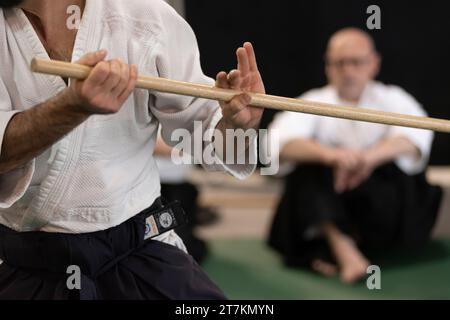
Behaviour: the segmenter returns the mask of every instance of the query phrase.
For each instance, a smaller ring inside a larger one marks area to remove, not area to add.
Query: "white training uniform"
[[[108,229],[122,223],[148,207],[160,196],[160,183],[157,166],[152,155],[159,125],[163,127],[162,136],[170,145],[170,136],[175,129],[186,128],[192,132],[195,120],[203,121],[205,129],[214,128],[223,116],[217,102],[207,100],[141,90],[135,90],[118,114],[105,116],[99,115],[93,116],[44,153],[21,168],[0,176],[0,223],[17,231],[35,231],[73,233],[85,233]],[[87,0],[85,10],[75,42],[72,61],[76,61],[85,54],[104,48],[108,50],[108,59],[120,58],[129,63],[137,65],[140,73],[178,80],[214,85],[214,80],[204,75],[201,69],[199,52],[195,36],[189,25],[168,5],[160,0],[132,0],[126,1],[104,0]],[[59,77],[31,73],[29,67],[32,57],[48,58],[46,51],[22,10],[12,9],[0,12],[0,144],[3,140],[6,128],[13,115],[45,101],[65,89],[66,83]],[[218,164],[208,169],[226,171],[239,178],[245,178],[254,171],[255,165],[230,165]],[[159,240],[182,247],[181,241],[175,233],[170,232],[163,235]],[[252,141],[251,152],[256,153],[256,142]]]
[[[377,143],[382,139],[391,136],[403,136],[409,139],[421,152],[420,159],[413,155],[406,155],[398,157],[395,162],[402,171],[408,174],[415,174],[424,170],[428,162],[433,138],[433,134],[431,131],[401,127],[376,124],[297,113],[289,112],[278,113],[269,128],[278,130],[280,146],[280,152],[286,144],[297,138],[312,139],[322,144],[330,146],[351,148],[360,150],[369,148]],[[386,85],[379,82],[371,82],[365,90],[357,106],[382,111],[400,113],[409,115],[426,116],[426,113],[418,102],[410,95],[398,86]],[[336,89],[332,85],[310,91],[299,97],[303,99],[332,104],[347,105],[340,99]],[[284,163],[282,170],[285,175],[294,168],[294,163]]]

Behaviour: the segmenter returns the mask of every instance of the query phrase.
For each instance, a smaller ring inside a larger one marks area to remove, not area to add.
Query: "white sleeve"
[[[162,28],[157,44],[152,50],[150,68],[156,68],[155,72],[161,77],[170,79],[214,86],[215,81],[204,75],[200,63],[200,56],[196,38],[194,33],[190,26],[168,5],[163,5],[162,10]],[[222,118],[222,113],[218,102],[209,100],[178,95],[154,92],[149,106],[151,111],[161,123],[162,129],[161,136],[169,146],[176,146],[178,142],[171,139],[172,133],[177,129],[185,129],[194,137],[195,122],[201,122],[202,134],[209,141],[213,135],[213,131]],[[225,171],[242,180],[247,177],[256,169],[256,164],[224,164],[220,159],[220,155],[214,152],[212,155],[216,161],[209,165],[200,160],[197,153],[193,154],[206,169],[212,171]],[[250,151],[255,157],[257,153],[256,136],[251,143]],[[211,145],[205,142],[204,149]],[[202,141],[195,141],[197,145]]]
[[[35,160],[33,160],[21,168],[15,170],[4,174],[0,174],[0,209],[10,208],[15,203],[22,198],[31,183],[35,168]],[[0,147],[3,148],[3,141],[6,129],[10,121],[15,114],[20,111],[12,110],[12,106],[9,95],[3,82],[0,77]]]
[[[317,117],[312,115],[292,112],[281,112],[275,116],[274,120],[269,128],[272,130],[277,130],[279,137],[279,147],[280,151],[290,142],[296,139],[312,139],[314,135],[314,130]]]
[[[431,150],[432,143],[434,135],[432,131],[417,129],[395,126],[390,128],[388,135],[391,136],[402,136],[408,138],[420,151],[420,157],[418,158],[413,155],[407,155],[401,156],[395,161],[398,167],[408,174],[416,174],[422,172],[427,166]],[[418,102],[410,95],[400,88],[394,87],[392,89],[392,98],[389,103],[392,103],[393,111],[394,112],[410,115],[421,116],[427,116],[427,114]]]
[[[269,128],[269,134],[272,139],[278,139],[278,142],[271,141],[271,146],[276,146],[271,152],[271,157],[280,157],[280,154],[286,145],[294,140],[302,138],[305,139],[313,139],[317,120],[317,116],[306,114],[291,112],[281,112],[276,115]],[[290,162],[283,162],[280,166],[280,174],[283,175],[291,171],[295,164]]]

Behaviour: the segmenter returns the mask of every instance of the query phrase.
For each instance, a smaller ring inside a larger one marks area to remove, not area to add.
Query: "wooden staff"
[[[253,93],[248,93],[251,97],[251,105],[257,107],[286,111],[298,112],[316,115],[360,121],[430,130],[450,133],[450,121],[446,120],[393,113],[347,106],[339,106],[330,104],[314,102],[298,99],[289,98]],[[242,92],[239,91],[226,89],[222,89],[203,85],[171,80],[157,77],[141,75],[138,79],[137,84],[138,88],[153,90],[168,93],[183,95],[227,102]],[[82,80],[87,78],[93,68],[83,65],[45,59],[33,58],[31,65],[31,70],[35,72]]]

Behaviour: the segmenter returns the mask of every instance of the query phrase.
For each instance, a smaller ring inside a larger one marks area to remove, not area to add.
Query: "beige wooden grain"
[[[448,120],[386,112],[375,110],[345,106],[340,106],[297,99],[253,93],[249,93],[252,99],[251,105],[258,107],[277,110],[298,112],[323,116],[382,124],[417,128],[450,133],[450,121]],[[229,101],[241,92],[234,90],[221,89],[204,85],[177,81],[156,77],[140,75],[136,87],[144,89],[203,98],[222,101]],[[31,64],[32,71],[57,76],[79,79],[83,79],[87,78],[92,68],[83,65],[51,60],[35,58]]]

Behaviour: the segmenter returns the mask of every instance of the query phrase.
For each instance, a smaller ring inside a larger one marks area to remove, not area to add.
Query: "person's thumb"
[[[105,59],[107,55],[107,51],[104,49],[94,52],[88,53],[82,57],[76,63],[81,64],[89,66],[94,66]]]

